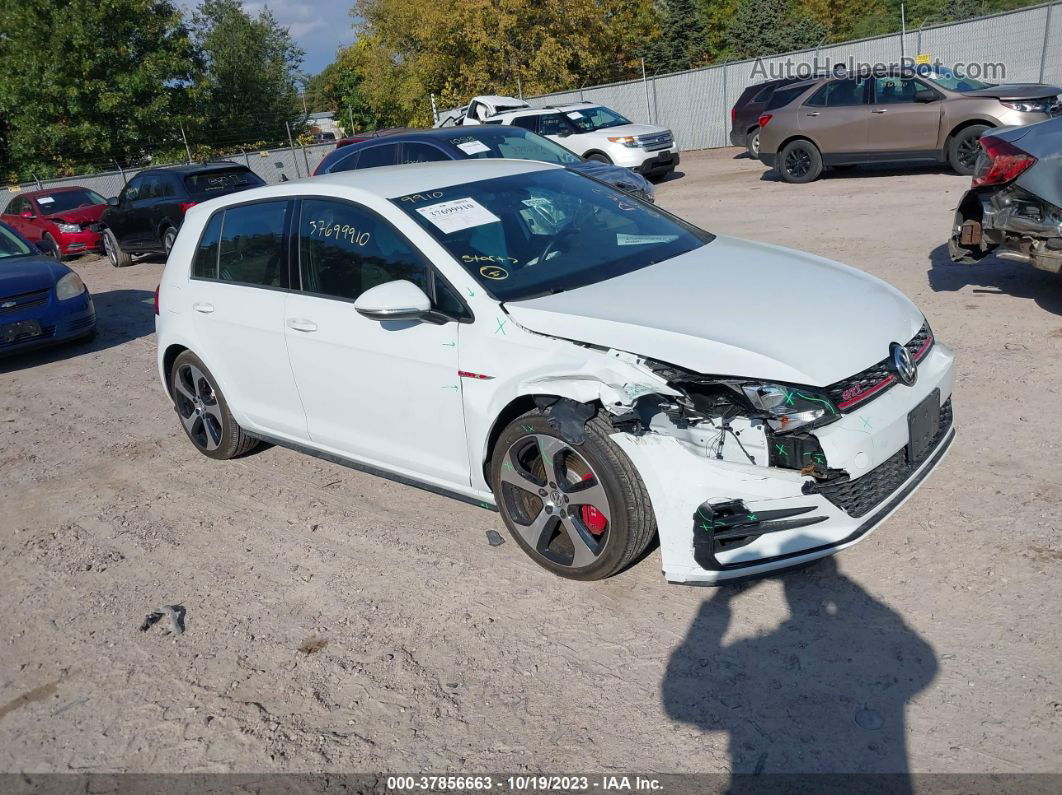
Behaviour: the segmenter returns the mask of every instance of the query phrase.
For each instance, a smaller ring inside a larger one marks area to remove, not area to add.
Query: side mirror
[[[367,318],[378,321],[411,320],[426,320],[431,313],[430,299],[418,286],[406,280],[396,280],[379,285],[368,290],[356,299],[354,306],[357,312]]]
[[[920,103],[930,103],[938,100],[939,98],[936,92],[930,89],[920,89],[914,96],[914,101]]]
[[[111,196],[107,200],[107,204],[113,207],[119,205],[119,201],[118,197]]]

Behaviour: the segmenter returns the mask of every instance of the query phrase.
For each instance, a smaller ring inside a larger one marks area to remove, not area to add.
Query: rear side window
[[[218,249],[224,211],[214,213],[209,222],[201,239],[193,260],[192,271],[193,278],[214,279],[218,278]]]
[[[816,107],[841,107],[865,104],[865,79],[845,79],[841,80],[829,80],[810,97],[805,105]]]
[[[286,231],[292,203],[288,201],[270,201],[230,207],[216,214],[207,225],[193,261],[193,277],[248,285],[283,289],[289,286],[286,251]]]
[[[766,106],[766,110],[772,110],[784,107],[808,90],[809,85],[806,84],[790,88],[775,88]]]
[[[776,88],[776,84],[770,84],[765,86],[757,92],[751,101],[758,103],[766,103]]]
[[[361,151],[357,166],[359,170],[367,168],[395,165],[396,161],[397,150],[398,148],[397,144],[388,144],[365,149]]]
[[[238,190],[265,185],[264,181],[251,171],[243,166],[226,170],[216,170],[195,174],[190,174],[184,177],[185,188],[191,196],[200,200],[205,200],[214,196],[223,195]]]
[[[351,154],[326,168],[326,173],[337,173],[357,169],[360,151],[356,151]]]
[[[536,115],[516,117],[512,121],[512,125],[534,132],[538,132],[540,116]]]

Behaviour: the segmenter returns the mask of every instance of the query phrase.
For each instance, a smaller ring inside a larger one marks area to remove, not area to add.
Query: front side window
[[[408,142],[403,144],[402,163],[407,164],[441,161],[452,159],[436,147],[429,144],[417,142]]]
[[[913,78],[888,77],[874,79],[874,104],[914,103],[917,92],[925,88],[924,84]]]
[[[299,244],[299,266],[302,290],[309,293],[342,299],[353,300],[369,289],[394,280],[408,280],[430,295],[430,280],[428,266],[406,241],[385,221],[374,214],[349,203],[324,199],[305,199],[298,228]]]
[[[146,178],[138,176],[130,180],[128,184],[122,190],[119,197],[121,202],[132,202],[138,200],[145,183]]]
[[[446,249],[497,300],[520,300],[575,288],[612,278],[686,253],[709,243],[714,236],[621,192],[571,172],[557,168],[457,185],[391,199]]]
[[[217,240],[217,280],[263,287],[288,288],[286,245],[287,220],[293,203],[289,201],[268,201],[229,207],[219,214],[221,220]],[[209,270],[209,254],[201,243],[200,252],[204,254],[204,268]],[[208,238],[213,222],[213,218],[202,241],[208,249],[211,244]]]
[[[608,108],[601,106],[590,106],[566,111],[565,115],[582,133],[624,125],[631,124],[630,120],[618,113]]]

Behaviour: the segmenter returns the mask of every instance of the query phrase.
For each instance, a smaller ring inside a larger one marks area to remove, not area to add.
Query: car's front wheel
[[[514,540],[539,565],[560,576],[580,580],[603,579],[621,570],[644,551],[656,532],[655,516],[642,480],[626,455],[610,440],[611,427],[603,415],[586,422],[583,441],[577,444],[565,441],[543,413],[535,409],[514,420],[503,430],[494,448],[491,464],[491,483],[501,515]]]
[[[961,130],[952,136],[948,148],[948,156],[949,164],[956,173],[963,176],[969,176],[973,174],[980,151],[980,139],[983,133],[990,128],[985,125],[972,125]]]
[[[808,183],[815,180],[821,175],[823,168],[821,153],[814,144],[806,140],[798,140],[790,142],[779,152],[777,168],[783,180],[790,183],[799,184]]]
[[[259,441],[245,433],[231,414],[228,405],[215,380],[201,360],[190,351],[184,351],[175,360],[171,373],[171,393],[178,416],[189,439],[200,452],[211,458],[222,460],[245,454],[258,445]]]
[[[105,253],[113,267],[127,267],[132,264],[132,260],[131,255],[121,249],[113,232],[109,229],[104,229],[102,234]]]

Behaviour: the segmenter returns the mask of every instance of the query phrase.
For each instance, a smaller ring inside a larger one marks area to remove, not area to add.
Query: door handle
[[[287,326],[294,330],[302,332],[314,332],[318,330],[318,325],[314,322],[306,319],[296,318],[289,318],[287,321]]]
[[[873,112],[871,113],[878,114],[883,114],[887,112],[887,109],[875,109],[871,111]]]
[[[204,302],[197,302],[193,304],[193,309],[198,312],[206,314],[212,313],[214,311],[214,307],[212,304]]]
[[[811,117],[816,117],[820,115],[820,113],[816,111],[814,112],[810,112],[806,113],[806,116]]]

